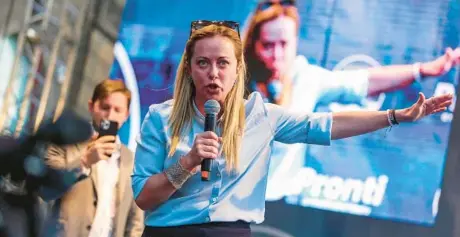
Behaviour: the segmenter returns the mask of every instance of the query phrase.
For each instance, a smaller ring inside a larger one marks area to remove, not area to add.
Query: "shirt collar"
[[[201,113],[196,105],[195,101],[194,100],[193,98],[192,100],[193,108],[195,113],[195,117],[196,117],[198,121],[204,123],[204,120],[205,118]]]

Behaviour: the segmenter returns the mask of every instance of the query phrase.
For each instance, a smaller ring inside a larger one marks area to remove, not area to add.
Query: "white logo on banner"
[[[309,206],[363,215],[369,215],[371,211],[371,207],[379,207],[382,203],[384,199],[388,182],[389,182],[389,177],[385,175],[373,176],[366,177],[365,180],[348,178],[343,178],[336,176],[330,176],[323,174],[318,174],[314,169],[307,167],[303,167],[299,172],[286,186],[286,201],[291,204],[299,203],[303,206]]]

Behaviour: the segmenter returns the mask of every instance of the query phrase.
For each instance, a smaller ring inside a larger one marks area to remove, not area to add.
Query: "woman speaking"
[[[444,95],[427,99],[421,94],[416,102],[410,107],[404,109],[383,111],[294,114],[275,104],[266,103],[257,91],[244,98],[246,69],[243,48],[237,23],[228,21],[193,21],[191,27],[191,33],[178,69],[173,99],[160,104],[151,105],[142,125],[135,157],[132,185],[137,205],[146,211],[145,229],[143,236],[251,236],[250,223],[261,223],[264,219],[266,185],[272,145],[274,141],[285,143],[305,143],[329,146],[331,139],[339,139],[371,132],[404,122],[412,122],[430,114],[445,110],[452,102],[452,95]],[[205,103],[209,100],[216,100],[221,108],[218,114],[215,132],[209,131],[205,132]],[[209,181],[202,181],[200,167],[203,159],[212,159]]]

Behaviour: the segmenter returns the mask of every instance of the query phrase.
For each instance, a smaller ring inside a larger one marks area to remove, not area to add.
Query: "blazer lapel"
[[[118,179],[119,184],[118,186],[117,195],[118,203],[120,204],[124,195],[126,190],[126,186],[128,185],[129,177],[130,176],[132,171],[131,162],[132,158],[132,154],[129,149],[123,146],[121,146],[120,157],[120,167],[119,172],[120,170],[119,177],[119,181]]]
[[[96,196],[96,199],[99,195],[98,190],[98,172],[95,164],[91,168],[90,174],[89,177],[92,181],[93,187],[94,192]],[[82,143],[76,144],[76,147],[79,153],[79,154],[83,154],[88,144],[88,142],[86,142]]]
[[[94,192],[96,196],[96,198],[100,196],[99,194],[98,181],[98,170],[96,165],[93,165],[91,168],[90,177],[92,181]]]
[[[100,196],[99,192],[98,183],[98,174],[97,167],[95,164],[91,166],[90,174],[89,175],[92,182],[94,194],[96,199]],[[78,151],[79,149],[82,155],[83,153],[88,145],[89,145],[89,142],[78,143],[77,145]]]

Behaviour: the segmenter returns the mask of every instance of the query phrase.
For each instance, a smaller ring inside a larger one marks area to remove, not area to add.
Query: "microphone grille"
[[[205,102],[204,106],[204,110],[206,114],[218,114],[220,111],[220,104],[215,100],[209,100]]]

